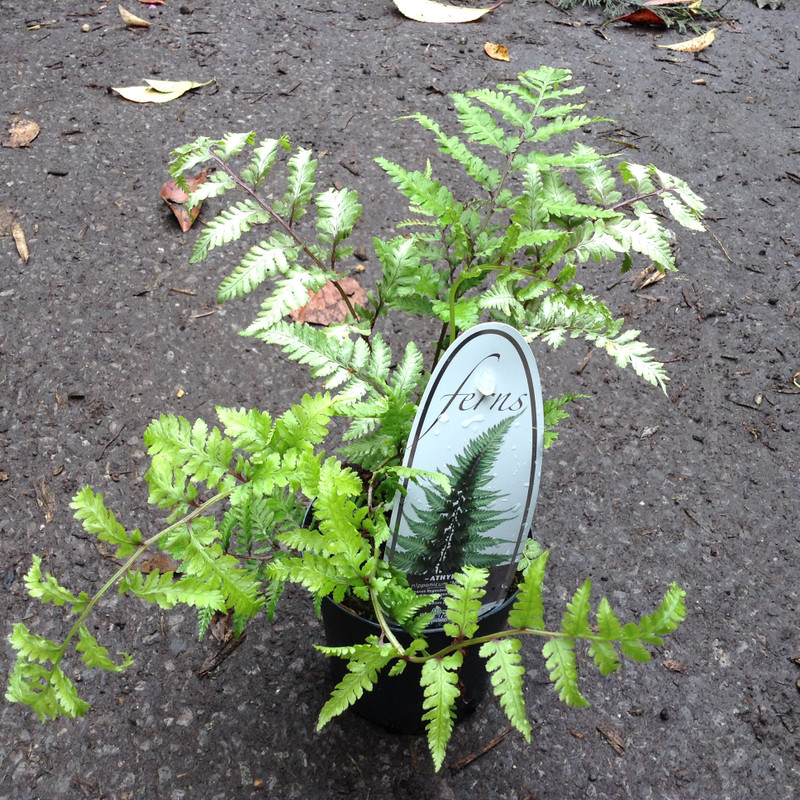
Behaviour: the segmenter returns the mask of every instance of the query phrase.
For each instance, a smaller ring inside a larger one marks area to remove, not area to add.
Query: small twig
[[[169,287],[169,290],[174,292],[192,296],[196,296],[196,292],[189,290],[179,288],[175,287]]]
[[[192,315],[191,314],[190,319],[196,319],[209,316],[214,314],[216,310],[211,310],[206,312]]]
[[[104,455],[107,449],[120,435],[126,426],[123,424],[120,428],[118,432],[110,439],[106,443],[99,454],[95,459],[96,462],[100,460]]]
[[[733,263],[733,259],[732,259],[723,245],[719,239],[710,228],[707,224],[703,223],[708,233],[710,233],[717,243],[725,256],[729,262]]]
[[[588,364],[592,357],[595,351],[593,348],[585,357],[582,362],[578,369],[577,369],[575,374],[578,375],[582,374],[582,373]]]
[[[498,745],[510,732],[512,729],[510,726],[496,736],[485,746],[480,750],[466,756],[450,764],[450,768],[452,772],[458,772],[463,769]]]

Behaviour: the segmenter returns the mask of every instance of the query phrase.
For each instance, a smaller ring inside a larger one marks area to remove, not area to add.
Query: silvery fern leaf
[[[267,240],[251,248],[231,275],[225,278],[221,283],[218,290],[218,301],[222,302],[237,297],[241,297],[251,292],[269,278],[273,278],[278,274],[287,275],[298,256],[299,248],[291,237],[277,231]]]
[[[210,250],[240,238],[244,234],[248,232],[254,224],[265,221],[266,213],[254,200],[242,200],[227,209],[222,211],[204,227],[203,231],[196,241],[190,263],[195,263],[204,260]]]
[[[213,144],[212,153],[223,161],[226,161],[236,156],[243,150],[245,146],[254,144],[256,132],[248,132],[246,133],[228,133],[220,140]]]
[[[252,153],[251,160],[242,171],[241,177],[255,189],[265,181],[274,165],[279,147],[289,152],[290,148],[288,136],[284,135],[280,139],[270,138],[262,140]]]

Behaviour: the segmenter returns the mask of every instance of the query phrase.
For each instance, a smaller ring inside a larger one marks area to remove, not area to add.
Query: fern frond
[[[208,199],[220,196],[234,187],[235,185],[228,175],[222,171],[218,171],[206,179],[206,181],[198,185],[192,190],[184,204],[187,209],[191,209]]]
[[[519,587],[518,595],[509,614],[509,625],[514,628],[528,628],[536,630],[544,630],[542,591],[546,565],[549,555],[549,551],[545,551],[533,560],[525,571],[522,582]]]
[[[253,151],[250,161],[242,171],[241,177],[255,189],[266,180],[274,164],[279,148],[282,148],[289,153],[291,149],[288,136],[284,135],[280,139],[269,138],[262,140]]]
[[[321,730],[330,720],[344,711],[361,697],[365,691],[370,691],[377,681],[379,674],[393,658],[397,657],[398,651],[390,644],[379,645],[377,637],[372,636],[367,639],[367,644],[347,648],[346,657],[350,658],[345,676],[334,689],[330,697],[321,710],[317,724],[317,731]],[[328,654],[335,654],[328,648],[317,648]]]
[[[254,224],[264,220],[265,212],[251,199],[240,201],[222,211],[207,224],[196,241],[190,263],[197,263],[205,258],[210,250],[236,240],[249,231]]]
[[[527,742],[531,742],[531,728],[526,716],[522,681],[525,671],[520,653],[521,643],[517,638],[494,639],[481,645],[479,653],[487,661],[486,667],[491,676],[494,694],[499,698],[501,706],[505,711],[511,724],[524,736]]]
[[[221,282],[218,291],[218,301],[222,302],[237,297],[241,297],[251,292],[268,278],[273,278],[279,274],[285,275],[289,273],[291,265],[297,261],[299,248],[291,237],[284,233],[276,232],[268,239],[252,247],[230,275]]]
[[[214,143],[212,153],[225,162],[229,160],[240,153],[247,145],[252,145],[255,140],[256,132],[249,132],[245,133],[228,133],[220,140]]]
[[[424,689],[423,707],[424,713],[422,718],[426,725],[429,749],[432,755],[436,772],[441,768],[448,743],[452,734],[455,718],[455,702],[460,693],[458,686],[458,673],[463,661],[462,653],[457,651],[443,658],[434,658],[424,663],[422,669],[421,684]]]
[[[468,147],[456,136],[447,136],[441,129],[438,123],[421,113],[415,113],[408,117],[415,120],[424,128],[434,134],[440,150],[461,164],[468,175],[490,192],[499,185],[501,178],[500,172],[490,167],[480,158],[470,151]],[[497,128],[490,116],[483,110],[475,108],[463,95],[454,94],[450,95],[459,113],[459,119],[472,140],[487,143],[485,139],[479,139],[476,132],[479,128],[482,134],[488,134],[490,128],[494,126],[491,137],[492,143],[500,148],[505,142],[503,131]],[[482,115],[488,118],[489,124],[480,125],[478,118]]]
[[[453,576],[453,582],[447,584],[447,594],[445,601],[447,620],[444,626],[444,633],[454,639],[471,639],[478,627],[478,617],[481,607],[481,599],[485,594],[485,588],[488,578],[488,570],[467,566]]]
[[[584,707],[590,705],[583,696],[578,689],[576,660],[575,655],[575,641],[570,638],[551,638],[544,643],[542,651],[551,680],[561,701],[572,707]]]
[[[597,608],[598,635],[603,638],[593,640],[589,648],[589,653],[602,675],[607,675],[619,668],[619,660],[614,643],[623,639],[623,629],[606,598],[603,598]]]
[[[311,198],[315,183],[315,175],[318,162],[314,159],[311,151],[301,147],[290,158],[288,162],[289,175],[287,185],[287,190],[282,200],[275,203],[275,210],[285,218],[288,225],[292,227],[305,213],[305,208]]]
[[[41,571],[41,558],[34,554],[32,558],[32,564],[24,578],[24,584],[29,596],[39,599],[42,603],[51,602],[56,606],[70,604],[72,613],[80,613],[86,606],[90,599],[87,593],[83,590],[78,597],[59,584],[55,577],[48,573],[43,575]]]
[[[75,496],[70,504],[71,508],[75,510],[75,518],[81,521],[84,529],[89,533],[96,535],[99,540],[117,545],[116,557],[123,558],[132,554],[137,546],[142,543],[142,537],[138,529],[129,533],[117,520],[113,512],[105,507],[103,497],[100,493],[95,494],[89,487],[84,487]]]
[[[567,609],[562,620],[562,631],[570,637],[579,637],[589,635],[591,631],[588,619],[588,615],[591,608],[590,602],[591,586],[591,580],[587,579],[576,592],[567,605]]]
[[[92,636],[86,626],[82,625],[78,628],[79,641],[76,645],[76,651],[81,654],[81,660],[90,668],[98,668],[114,672],[122,672],[134,662],[130,655],[122,653],[122,661],[118,664],[111,659],[107,649],[99,644],[94,636]]]
[[[358,193],[352,190],[332,188],[314,198],[318,213],[317,220],[318,240],[328,247],[330,253],[328,259],[330,269],[334,269],[336,261],[341,257],[339,253],[339,245],[351,235],[354,226],[361,214],[362,208],[358,201]]]
[[[152,421],[144,433],[144,442],[152,457],[163,453],[175,466],[185,472],[194,481],[200,482],[205,481],[208,488],[219,485],[230,468],[234,450],[232,441],[222,435],[216,427],[209,431],[207,423],[199,418],[193,425],[183,417],[161,415],[159,419]]]

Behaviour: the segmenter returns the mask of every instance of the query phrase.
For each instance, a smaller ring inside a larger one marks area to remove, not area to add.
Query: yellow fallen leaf
[[[670,45],[656,45],[661,48],[681,52],[696,53],[710,46],[714,40],[718,29],[714,28],[702,35],[686,41]]]
[[[164,103],[172,101],[192,89],[210,84],[213,79],[203,83],[188,81],[167,81],[146,79],[147,86],[125,87],[112,87],[112,89],[126,99],[138,103]]]
[[[484,46],[484,50],[489,57],[495,60],[510,62],[510,56],[507,48],[505,45],[486,42]]]
[[[459,7],[427,0],[393,0],[395,5],[404,16],[417,21],[432,23],[462,23],[476,20],[501,4],[502,0],[494,5],[483,8],[471,8]]]
[[[27,263],[29,259],[29,252],[24,232],[21,226],[18,222],[14,221],[11,227],[11,234],[19,255],[24,262]]]
[[[133,27],[150,27],[152,23],[137,16],[128,11],[120,4],[118,8],[121,16],[126,26]]]

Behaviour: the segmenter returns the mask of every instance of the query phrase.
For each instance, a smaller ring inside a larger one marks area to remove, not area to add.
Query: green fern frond
[[[75,518],[81,521],[84,529],[89,533],[96,535],[99,540],[117,545],[116,556],[121,559],[132,554],[138,545],[142,544],[142,537],[138,529],[129,533],[117,520],[113,512],[105,507],[103,497],[100,493],[95,494],[89,487],[84,487],[75,496],[70,504],[71,508],[75,510]]]
[[[426,725],[429,749],[432,755],[436,772],[441,768],[448,743],[450,739],[455,719],[455,702],[460,693],[458,686],[458,672],[463,662],[462,652],[457,651],[443,658],[434,658],[424,663],[422,667],[421,685],[424,689],[423,709],[424,713],[422,718]]]
[[[366,644],[349,648],[347,656],[350,660],[347,665],[347,672],[333,691],[330,698],[321,709],[317,724],[317,731],[321,730],[331,719],[339,715],[360,698],[364,692],[372,689],[376,682],[379,674],[399,652],[390,644],[379,645],[376,637],[369,637]]]
[[[49,573],[43,575],[41,571],[41,558],[34,554],[32,558],[32,564],[24,578],[24,584],[29,596],[39,599],[42,603],[51,602],[56,606],[70,604],[72,613],[80,613],[86,606],[90,600],[88,595],[84,590],[77,596],[59,584],[55,577]]]
[[[485,594],[485,588],[488,578],[488,570],[465,566],[462,570],[454,575],[453,582],[448,584],[445,602],[447,621],[444,625],[444,631],[446,635],[454,639],[470,639],[478,628],[478,617],[481,607],[481,599]]]
[[[183,417],[161,415],[159,419],[152,421],[144,433],[144,442],[151,456],[162,454],[194,481],[199,482],[205,481],[208,488],[219,485],[230,468],[234,450],[233,442],[222,435],[216,427],[209,430],[205,421],[198,419],[193,425]]]
[[[522,680],[525,672],[520,651],[521,643],[516,637],[492,640],[483,644],[480,649],[480,656],[487,660],[486,667],[490,675],[494,693],[499,698],[501,706],[505,711],[511,724],[524,736],[527,742],[531,742],[531,728],[526,716]]]
[[[523,579],[520,584],[517,598],[509,614],[509,625],[513,628],[527,628],[538,630],[544,630],[542,591],[546,565],[549,555],[549,551],[545,551],[533,560],[525,571]]]
[[[434,134],[440,150],[461,164],[467,174],[489,191],[497,187],[501,180],[501,173],[496,169],[490,168],[481,158],[477,156],[456,136],[447,136],[436,122],[424,114],[416,113],[407,117],[415,120],[424,128]],[[495,146],[502,147],[506,142],[503,131],[497,128],[490,116],[483,110],[475,108],[463,95],[453,94],[451,96],[459,112],[459,119],[471,139],[485,144],[490,141]]]
[[[92,636],[86,626],[82,625],[78,629],[79,641],[76,645],[76,651],[81,654],[81,659],[88,668],[99,668],[108,671],[119,672],[123,671],[133,663],[132,656],[122,653],[123,658],[120,664],[115,663],[111,658],[107,649],[99,644],[94,636]]]
[[[575,654],[575,641],[570,638],[551,638],[544,643],[542,651],[550,678],[561,701],[572,707],[588,707],[589,703],[578,690],[576,661]]]

